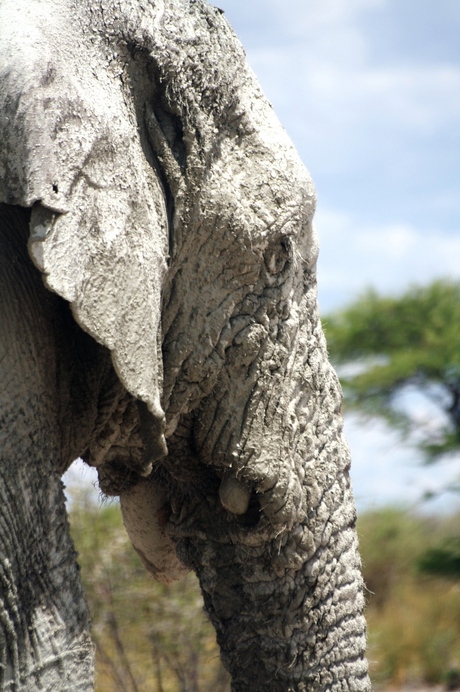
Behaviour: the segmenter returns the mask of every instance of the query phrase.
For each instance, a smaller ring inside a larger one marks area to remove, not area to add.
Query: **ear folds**
[[[120,379],[128,391],[147,405],[149,410],[159,422],[164,418],[161,406],[162,377],[160,327],[161,288],[166,270],[165,247],[167,233],[162,191],[151,170],[142,171],[142,162],[138,158],[139,169],[124,172],[124,177],[132,176],[130,182],[121,188],[117,185],[97,186],[90,184],[86,166],[75,184],[67,214],[57,214],[36,203],[32,211],[29,251],[37,267],[44,273],[47,286],[70,302],[75,319],[85,331],[111,351],[114,365]]]
[[[162,375],[160,336],[160,300],[168,249],[168,235],[164,193],[156,172],[147,160],[133,100],[123,92],[123,82],[107,64],[105,54],[96,50],[91,42],[91,32],[84,32],[63,13],[49,14],[44,4],[25,21],[21,3],[6,2],[4,10],[15,32],[3,32],[0,44],[0,109],[4,117],[0,120],[0,201],[32,208],[29,250],[36,265],[44,273],[47,286],[68,301],[79,324],[99,342],[110,349],[116,371],[127,390],[146,405],[156,422],[153,426],[161,439],[155,453],[161,455],[164,414],[161,407]],[[41,38],[30,50],[30,31]]]

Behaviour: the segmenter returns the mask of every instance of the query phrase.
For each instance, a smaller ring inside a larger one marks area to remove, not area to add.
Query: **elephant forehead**
[[[203,209],[212,216],[218,214],[224,219],[236,220],[237,232],[247,237],[253,249],[264,249],[270,240],[282,234],[300,238],[309,233],[316,201],[314,187],[309,175],[268,104],[261,104],[251,112],[251,133],[246,132],[241,136],[237,133],[218,135],[218,155],[214,157],[208,170],[203,191]]]

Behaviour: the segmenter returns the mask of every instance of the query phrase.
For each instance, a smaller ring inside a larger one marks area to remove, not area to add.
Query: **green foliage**
[[[92,504],[80,493],[80,497],[74,497],[70,514],[71,530],[79,555],[79,562],[86,595],[92,618],[92,632],[96,647],[96,692],[109,690],[129,692],[195,692],[211,690],[218,692],[227,692],[229,688],[229,677],[221,664],[214,631],[203,611],[203,603],[197,580],[193,574],[178,582],[170,585],[158,584],[146,571],[131,545],[123,526],[119,504],[113,503],[100,509]]]
[[[383,297],[370,290],[344,310],[325,318],[324,323],[331,359],[337,364],[361,363],[363,367],[358,371],[346,367],[341,378],[347,403],[367,413],[385,415],[394,423],[403,416],[399,413],[396,417],[392,404],[396,393],[409,384],[414,384],[429,394],[433,392],[433,385],[440,385],[447,395],[444,407],[451,424],[434,439],[426,441],[425,449],[432,458],[457,448],[460,444],[460,283],[438,281],[426,287],[414,287],[399,297]]]
[[[442,576],[447,578],[451,578],[458,581],[460,578],[460,537],[450,537],[440,546],[434,547],[428,550],[422,555],[418,561],[418,566],[421,572]]]
[[[420,547],[423,543],[423,527],[420,521],[409,514],[394,508],[386,508],[375,512],[366,514],[359,522],[358,529],[360,536],[360,548],[363,559],[364,574],[366,586],[369,592],[370,601],[375,608],[382,607],[398,587],[403,575],[409,572],[419,555]]]

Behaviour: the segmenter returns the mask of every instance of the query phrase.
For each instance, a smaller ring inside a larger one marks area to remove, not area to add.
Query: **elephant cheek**
[[[166,533],[165,528],[169,517],[170,509],[166,493],[151,481],[143,481],[120,495],[120,503],[125,527],[132,543],[147,570],[160,582],[169,583],[182,577],[188,570],[179,560],[176,554],[175,545]]]

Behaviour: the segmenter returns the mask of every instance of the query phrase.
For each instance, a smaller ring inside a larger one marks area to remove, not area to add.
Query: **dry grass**
[[[102,511],[80,501],[73,504],[72,529],[79,552],[83,578],[93,620],[94,637],[97,643],[97,691],[154,692],[229,692],[229,680],[220,663],[214,632],[204,615],[197,581],[193,576],[170,587],[157,584],[145,571],[130,545],[122,526],[118,506],[107,506]],[[370,590],[367,612],[369,631],[369,656],[374,687],[381,692],[397,691],[419,692],[441,688],[449,676],[460,669],[460,581],[428,577],[417,568],[419,558],[429,546],[438,544],[446,535],[459,534],[458,516],[444,521],[417,518],[399,510],[384,510],[360,517],[359,525],[365,578]]]
[[[374,593],[369,595],[367,614],[369,634],[369,656],[373,681],[387,689],[401,689],[408,685],[412,689],[420,689],[420,685],[431,686],[442,683],[460,669],[460,582],[422,574],[418,568],[419,560],[429,545],[437,544],[446,535],[452,531],[452,522],[417,518],[392,509],[361,517],[360,526],[365,580],[368,575]]]

